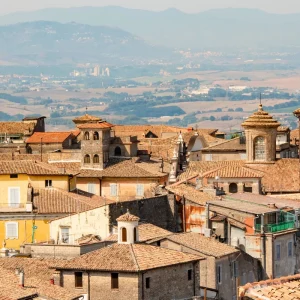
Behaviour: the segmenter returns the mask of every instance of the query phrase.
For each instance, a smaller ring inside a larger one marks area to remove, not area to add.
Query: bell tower
[[[81,169],[93,169],[104,170],[105,166],[109,159],[110,130],[113,125],[105,121],[95,123],[86,123],[77,126],[81,131],[82,140],[81,141]]]
[[[267,112],[263,110],[262,104],[260,104],[258,110],[243,123],[242,122],[242,126],[245,130],[246,142],[246,147],[247,163],[256,164],[270,163],[274,163],[276,159],[276,145],[277,129],[281,124],[276,120]]]

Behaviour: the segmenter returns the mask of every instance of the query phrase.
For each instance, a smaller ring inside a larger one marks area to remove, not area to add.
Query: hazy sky
[[[31,10],[35,10],[48,7],[60,7],[83,6],[98,6],[115,5],[127,7],[154,10],[163,10],[170,7],[175,7],[183,11],[190,12],[197,12],[214,8],[236,7],[259,8],[270,12],[283,13],[300,12],[300,0],[0,0],[2,4],[0,7],[0,14],[4,14],[16,11]]]

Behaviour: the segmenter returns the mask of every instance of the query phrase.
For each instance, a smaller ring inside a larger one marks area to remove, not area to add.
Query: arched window
[[[126,228],[123,227],[121,230],[122,236],[122,242],[127,242],[127,232]]]
[[[90,164],[90,157],[87,153],[87,155],[85,155],[84,160],[85,165],[86,164]]]
[[[99,133],[98,132],[94,132],[93,135],[93,139],[95,140],[99,140]]]
[[[256,137],[254,141],[254,160],[258,161],[262,161],[266,159],[266,147],[265,138],[263,137]]]
[[[95,164],[99,164],[99,155],[95,154],[97,155],[94,155],[93,160],[94,165]]]
[[[89,140],[90,139],[89,134],[89,132],[85,132],[84,135],[84,140]]]
[[[115,156],[121,156],[121,148],[118,146],[116,147],[114,152]]]
[[[232,193],[237,193],[238,191],[238,187],[236,183],[231,183],[229,186],[229,192]]]
[[[137,240],[137,230],[135,226],[134,231],[134,242],[138,241]]]

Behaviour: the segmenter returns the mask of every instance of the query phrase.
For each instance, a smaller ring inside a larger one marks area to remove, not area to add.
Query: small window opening
[[[150,277],[147,277],[146,280],[146,289],[149,289],[150,287]]]
[[[188,270],[188,279],[189,281],[192,280],[192,270],[190,270],[192,269]]]
[[[81,272],[75,272],[75,288],[82,288],[83,286],[83,273]]]
[[[111,273],[111,289],[118,289],[119,287],[119,274],[117,273]]]

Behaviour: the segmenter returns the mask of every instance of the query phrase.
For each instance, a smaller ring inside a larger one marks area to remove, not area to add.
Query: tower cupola
[[[117,218],[118,226],[118,243],[121,244],[133,244],[139,241],[138,229],[139,217],[130,214],[129,210],[127,210],[127,213]]]
[[[251,115],[246,121],[242,123],[242,127],[245,129],[246,141],[246,147],[247,163],[274,163],[276,159],[276,145],[277,129],[281,124],[276,120],[267,112],[263,110],[262,104],[260,104],[258,110]]]

